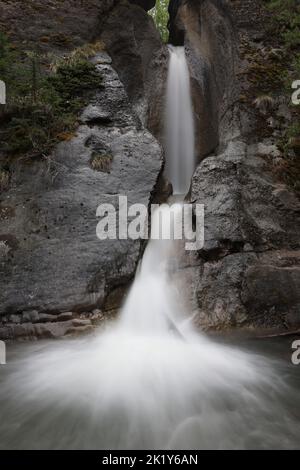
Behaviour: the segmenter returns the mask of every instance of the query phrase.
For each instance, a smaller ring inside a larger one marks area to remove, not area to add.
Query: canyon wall
[[[203,328],[246,328],[278,332],[293,331],[300,327],[300,269],[299,262],[300,204],[295,192],[272,174],[273,162],[281,158],[277,145],[279,121],[282,112],[288,113],[284,91],[278,91],[271,114],[265,115],[254,107],[259,88],[264,87],[265,73],[254,87],[251,71],[259,67],[256,62],[261,56],[264,63],[272,62],[273,47],[265,28],[269,19],[261,1],[245,2],[204,0],[200,2],[186,1],[179,7],[173,28],[176,37],[184,37],[189,59],[193,84],[193,92],[198,138],[198,156],[202,162],[198,165],[192,183],[191,200],[205,205],[205,245],[192,259],[186,273],[191,283],[196,322]]]
[[[90,329],[92,323],[110,314],[120,307],[125,293],[134,275],[143,247],[143,242],[136,240],[112,240],[100,241],[96,236],[97,217],[96,210],[100,204],[111,203],[118,209],[118,195],[128,196],[128,204],[142,203],[148,206],[156,195],[156,189],[163,163],[161,146],[146,128],[148,96],[153,85],[149,70],[155,75],[155,62],[163,53],[163,46],[152,19],[145,11],[154,2],[142,2],[144,7],[125,1],[104,0],[89,2],[62,2],[53,10],[52,1],[25,7],[27,15],[22,15],[23,2],[0,2],[1,17],[11,39],[28,48],[38,44],[43,53],[67,54],[74,48],[96,40],[105,40],[105,49],[92,59],[103,82],[79,117],[79,125],[74,136],[59,144],[49,156],[28,162],[19,158],[9,162],[10,185],[0,194],[0,334],[2,338],[46,336],[60,336],[70,332]],[[58,32],[66,41],[57,41]],[[96,166],[104,158],[107,164]]]

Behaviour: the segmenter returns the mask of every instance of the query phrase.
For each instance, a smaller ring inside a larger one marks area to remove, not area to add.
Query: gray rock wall
[[[60,144],[52,156],[44,160],[28,165],[16,162],[12,170],[11,188],[1,196],[1,241],[2,245],[0,281],[0,313],[37,309],[43,312],[86,308],[96,306],[103,306],[106,297],[113,287],[126,283],[132,279],[140,254],[140,241],[99,241],[96,236],[96,209],[100,203],[112,203],[117,207],[118,195],[128,195],[128,202],[149,204],[162,165],[160,145],[143,126],[132,110],[127,96],[117,75],[109,63],[109,57],[105,54],[97,57],[97,68],[104,78],[104,87],[97,92],[94,99],[81,115],[82,124],[78,129],[74,138],[68,142]],[[113,158],[109,171],[96,171],[90,166],[94,154],[100,157],[108,154]]]
[[[300,260],[299,256],[300,210],[299,200],[287,186],[275,180],[265,156],[280,155],[279,150],[258,132],[255,113],[251,105],[247,108],[241,104],[240,97],[250,86],[246,76],[247,64],[240,56],[241,46],[250,42],[252,48],[264,48],[264,18],[259,1],[251,2],[239,2],[204,0],[200,2],[183,3],[178,11],[177,27],[184,30],[193,84],[193,95],[198,136],[198,156],[203,160],[197,168],[192,183],[191,200],[205,205],[205,244],[204,249],[185,260],[186,275],[190,280],[190,293],[197,323],[200,327],[218,329],[239,327],[278,332],[294,331],[300,327]]]
[[[114,67],[117,71],[136,112],[142,121],[159,140],[163,142],[164,99],[168,64],[168,51],[166,45],[162,44],[160,35],[150,15],[146,15],[139,5],[130,5],[127,1],[120,1],[117,5],[101,22],[102,38],[112,58]]]

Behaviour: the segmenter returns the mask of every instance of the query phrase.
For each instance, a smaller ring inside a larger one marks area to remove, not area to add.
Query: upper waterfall
[[[188,192],[195,167],[195,135],[189,71],[185,53],[184,47],[177,47],[169,46],[170,58],[167,87],[165,121],[166,153],[166,176],[173,186],[173,190],[174,194],[185,194]]]

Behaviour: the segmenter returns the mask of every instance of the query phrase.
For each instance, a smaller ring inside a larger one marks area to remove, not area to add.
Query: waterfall
[[[122,328],[134,330],[137,333],[148,334],[152,333],[167,334],[170,328],[179,329],[176,326],[177,319],[181,317],[181,313],[178,307],[179,303],[178,293],[170,281],[170,275],[172,274],[173,260],[176,255],[176,248],[179,241],[173,240],[151,239],[146,249],[139,268],[136,275],[135,281],[121,314],[120,324]],[[182,204],[177,203],[170,207],[166,204],[160,208],[153,214],[152,223],[152,233],[159,233],[163,228],[163,224],[167,225],[171,221],[170,212],[176,217],[182,220]]]
[[[161,240],[152,238],[149,242],[139,267],[133,284],[119,318],[91,337],[22,347],[23,358],[12,364],[12,373],[4,379],[0,376],[0,405],[2,416],[0,427],[0,448],[47,449],[210,449],[279,448],[297,447],[299,432],[297,421],[284,407],[284,394],[288,392],[292,407],[297,403],[298,391],[285,388],[276,376],[276,363],[264,358],[211,340],[194,328],[184,301],[184,295],[173,281],[178,250],[177,240]],[[170,72],[168,91],[168,161],[167,172],[176,192],[187,193],[193,169],[193,128],[186,62],[183,49],[171,49]],[[163,224],[168,223],[171,209],[177,218],[181,216],[182,203],[177,203],[173,209],[166,204],[153,215],[152,228],[154,232]]]
[[[176,47],[170,46],[170,59],[167,86],[166,108],[165,117],[166,149],[166,167],[165,172],[168,180],[172,182],[174,194],[185,194],[188,192],[195,167],[195,136],[189,72],[184,47]]]

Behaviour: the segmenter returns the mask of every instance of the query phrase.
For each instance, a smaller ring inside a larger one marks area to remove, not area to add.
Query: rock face
[[[11,37],[29,47],[34,43],[43,52],[65,53],[92,40],[105,39],[111,56],[105,53],[95,58],[99,72],[103,78],[103,84],[82,114],[81,123],[73,139],[60,145],[48,159],[30,164],[16,162],[11,168],[11,188],[1,194],[0,207],[1,228],[0,235],[0,319],[0,335],[5,339],[17,337],[54,337],[90,329],[91,325],[81,324],[94,308],[100,306],[102,316],[119,308],[129,283],[132,279],[143,248],[139,241],[116,240],[100,241],[96,236],[97,217],[96,210],[99,204],[110,203],[118,208],[118,195],[127,195],[129,203],[143,203],[147,206],[154,197],[158,201],[161,184],[159,180],[163,163],[161,146],[146,129],[151,109],[157,109],[158,98],[150,100],[154,80],[163,93],[163,80],[157,72],[160,68],[164,50],[152,19],[145,11],[154,6],[154,1],[134,1],[135,5],[123,0],[95,0],[86,3],[69,0],[53,9],[53,2],[38,2],[35,8],[25,4],[26,15],[22,15],[19,2],[12,2],[9,6],[0,1],[1,20],[10,31]],[[56,313],[73,311],[71,319],[62,318]],[[154,117],[152,127],[160,130],[160,117]],[[57,33],[57,16],[63,19],[59,33]],[[81,311],[83,316],[78,324],[74,325]],[[33,320],[30,315],[33,310],[38,316]],[[130,82],[134,76],[135,86]]]
[[[278,158],[280,153],[273,140],[263,136],[257,131],[257,117],[253,109],[243,106],[240,96],[251,88],[247,78],[247,64],[238,54],[246,43],[258,49],[263,48],[264,17],[259,2],[237,2],[205,0],[199,2],[180,2],[173,30],[183,34],[189,59],[193,85],[193,94],[199,141],[197,146],[200,163],[193,177],[191,200],[205,205],[205,247],[185,261],[186,275],[190,280],[192,298],[196,321],[203,328],[254,328],[277,332],[296,330],[300,325],[300,253],[299,249],[300,217],[300,204],[295,194],[286,186],[275,180],[266,158]]]
[[[80,117],[80,125],[73,139],[60,144],[49,158],[29,164],[18,161],[11,166],[11,184],[9,189],[1,194],[0,207],[1,228],[0,235],[0,316],[3,326],[1,331],[3,337],[26,336],[57,336],[61,330],[64,335],[74,328],[89,329],[91,324],[76,323],[77,312],[90,312],[96,307],[100,307],[104,314],[119,307],[125,291],[134,275],[143,247],[141,241],[123,240],[99,240],[96,235],[96,226],[100,219],[96,217],[96,209],[101,203],[112,204],[118,209],[118,195],[128,196],[128,204],[139,203],[149,205],[154,195],[163,163],[161,146],[146,128],[136,110],[137,106],[124,77],[128,76],[129,62],[121,64],[119,69],[122,82],[112,63],[111,57],[106,53],[100,53],[95,58],[96,67],[103,78],[103,84]],[[148,37],[149,51],[161,49],[160,41],[151,19],[140,6],[106,0],[102,2],[93,2],[92,6],[100,12],[97,21],[86,30],[87,36],[96,38],[104,32],[103,20],[109,25],[109,15],[122,4],[125,9],[136,11],[145,26],[150,25],[153,35]],[[147,61],[141,54],[143,65],[142,74],[135,79],[140,79],[141,91],[140,98],[147,105],[143,95],[146,87]],[[56,318],[55,314],[70,311],[75,312],[72,320]],[[37,311],[37,318],[27,320],[27,312]],[[118,41],[122,44],[123,23],[118,32]],[[141,49],[142,38],[135,38],[135,46]],[[114,62],[118,63],[118,53],[112,47]],[[53,326],[54,322],[65,322],[60,326]],[[154,2],[147,2],[146,8]]]
[[[145,13],[138,5],[131,5],[126,1],[120,1],[108,15],[104,16],[101,23],[102,37],[108,51],[112,58],[114,67],[118,73],[137,114],[141,120],[160,141],[162,141],[165,91],[168,63],[168,51],[166,46],[162,44],[160,36],[151,17]]]
[[[19,0],[8,1],[0,0],[0,29],[8,33],[11,39],[22,45],[25,49],[45,52],[58,53],[62,53],[66,51],[85,44],[96,38],[99,34],[99,19],[106,15],[114,6],[118,0],[91,0],[87,1],[69,0],[60,1],[54,0],[36,0],[33,2],[23,2]]]
[[[300,301],[299,236],[300,224],[299,220],[300,204],[296,197],[284,187],[274,183],[266,170],[266,163],[254,153],[250,152],[245,143],[236,141],[228,146],[223,154],[205,159],[194,174],[192,193],[192,199],[205,204],[205,247],[199,254],[202,262],[196,283],[197,303],[200,310],[199,321],[202,325],[218,327],[251,326],[265,328],[292,329],[300,322],[299,311]]]

